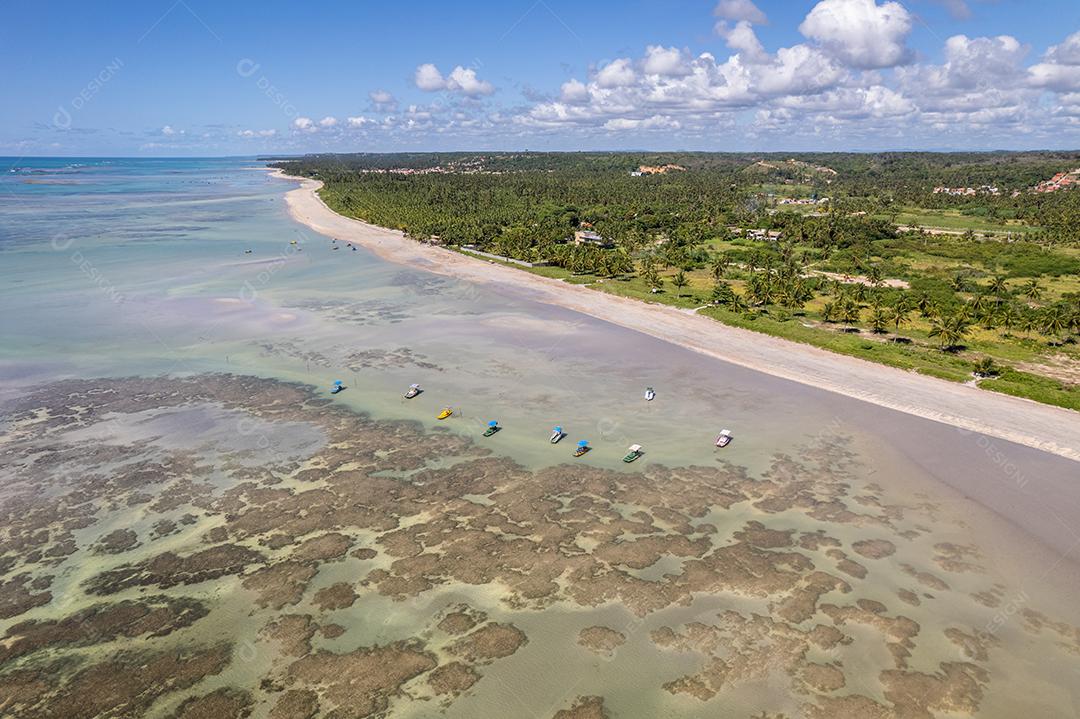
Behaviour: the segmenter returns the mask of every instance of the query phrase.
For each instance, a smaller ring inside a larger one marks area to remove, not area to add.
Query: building
[[[612,248],[616,245],[614,242],[605,238],[598,233],[592,230],[579,230],[574,233],[574,243],[577,245],[590,245],[606,249]]]

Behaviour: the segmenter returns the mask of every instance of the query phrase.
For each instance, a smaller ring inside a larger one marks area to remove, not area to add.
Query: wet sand
[[[402,233],[341,216],[328,208],[316,194],[322,182],[290,177],[276,170],[275,176],[300,181],[300,186],[284,196],[292,218],[316,231],[367,248],[383,259],[420,269],[487,285],[505,287],[533,301],[560,306],[629,328],[730,363],[973,432],[984,434],[1080,461],[1080,413],[978,389],[829,352],[808,346],[726,325],[696,314],[666,306],[648,304],[467,257],[455,252],[406,239]]]

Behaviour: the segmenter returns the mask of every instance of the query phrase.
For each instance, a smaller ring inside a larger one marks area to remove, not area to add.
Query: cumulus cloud
[[[316,130],[317,128],[311,118],[301,116],[294,119],[292,124],[293,128],[299,131],[312,132]]]
[[[1071,35],[1062,43],[1049,48],[1045,54],[1042,61],[1029,69],[1030,81],[1033,86],[1067,93],[1080,92],[1080,31]]]
[[[277,133],[277,131],[273,129],[259,130],[245,129],[236,133],[243,138],[267,138],[274,137]]]
[[[337,125],[338,122],[336,118],[332,116],[326,116],[319,121],[319,126],[325,128],[331,128]]]
[[[739,22],[747,22],[755,24],[763,24],[767,22],[766,15],[750,0],[720,0],[714,11],[714,15],[723,19]]]
[[[474,70],[457,66],[449,75],[446,82],[447,88],[451,90],[459,91],[468,96],[489,95],[493,93],[495,88],[490,82],[480,80]]]
[[[729,27],[724,23],[719,23],[717,27],[718,34],[725,38],[728,46],[739,54],[746,62],[757,63],[765,61],[768,55],[758,38],[750,22],[744,20],[739,22],[733,27]]]
[[[886,2],[879,6],[875,0],[821,0],[809,13],[799,27],[801,33],[819,44],[843,62],[857,68],[872,69],[893,67],[911,60],[911,53],[904,42],[911,29],[911,15],[899,2]]]
[[[635,74],[631,62],[628,58],[620,58],[609,63],[600,69],[596,76],[596,81],[599,86],[603,88],[614,88],[628,86],[634,83],[635,79]]]
[[[352,116],[347,118],[347,125],[352,128],[362,128],[370,125],[374,125],[378,124],[377,121],[368,118],[364,116]]]
[[[183,130],[178,130],[169,125],[164,125],[160,131],[162,135],[171,137],[172,136],[181,135],[185,134]]]
[[[571,79],[561,85],[560,92],[560,101],[569,104],[578,104],[586,102],[590,99],[588,89],[585,84],[575,79]]]
[[[690,73],[687,60],[687,53],[676,48],[666,48],[662,46],[648,46],[642,65],[644,73],[667,76],[684,76]]]
[[[397,101],[394,95],[390,92],[384,89],[377,89],[369,93],[369,98],[376,109],[383,111],[394,111],[397,107]]]
[[[426,63],[417,67],[414,78],[414,82],[419,89],[429,92],[443,90],[458,92],[470,97],[474,97],[493,94],[495,88],[491,83],[479,79],[474,69],[456,66],[445,78],[434,64]]]

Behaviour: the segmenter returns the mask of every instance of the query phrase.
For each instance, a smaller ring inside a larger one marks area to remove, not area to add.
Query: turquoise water
[[[532,469],[565,463],[580,438],[596,448],[580,462],[633,473],[653,464],[718,466],[722,459],[761,473],[777,455],[793,454],[827,436],[844,436],[863,469],[854,492],[876,484],[911,507],[932,508],[925,546],[936,540],[979,544],[989,573],[1026,593],[1045,612],[1076,623],[1075,566],[1065,553],[1074,540],[1070,519],[1080,515],[1076,495],[1048,507],[1043,489],[1065,486],[1076,478],[1076,464],[706,358],[629,330],[530,300],[509,287],[473,285],[388,263],[304,228],[288,217],[282,197],[295,184],[270,177],[254,158],[165,160],[6,158],[0,190],[0,403],[56,379],[230,372],[307,383],[325,390],[338,378],[349,388],[332,399],[379,418],[408,420],[468,436]],[[612,605],[589,613],[560,611],[512,617],[532,637],[528,648],[491,673],[497,679],[452,706],[458,716],[490,715],[524,695],[532,707],[546,708],[546,685],[532,680],[550,662],[559,637],[624,611]],[[637,675],[579,658],[560,662],[559,682],[593,671],[590,681],[612,688],[611,706],[633,716]],[[942,607],[976,627],[993,614],[960,593],[906,613],[931,626]],[[359,626],[364,612],[397,613],[403,628],[447,597],[438,592],[407,608],[375,596],[353,608]],[[1002,678],[994,695],[1005,716],[1019,705],[1016,685]],[[1032,666],[1031,649],[1019,643],[998,660],[1006,677],[1015,662]],[[620,461],[628,444],[644,444],[646,455],[632,466]],[[721,453],[712,446],[717,432],[731,427],[737,439]],[[655,648],[642,641],[637,671],[658,661]],[[716,706],[675,703],[685,715],[715,712]],[[971,592],[986,588],[974,576],[949,579]],[[479,438],[490,419],[505,427],[492,439]],[[569,434],[558,446],[547,441],[555,423]],[[426,392],[407,402],[400,395],[414,381]],[[795,511],[781,517],[786,526],[799,527],[806,518]],[[440,423],[434,415],[449,404],[456,417]],[[997,455],[1003,451],[1016,471],[1004,472]],[[644,387],[656,387],[656,401],[644,402]],[[912,584],[893,566],[897,588]],[[835,533],[847,542],[858,537],[837,526]],[[678,571],[676,561],[648,571]],[[979,502],[966,490],[977,485]]]

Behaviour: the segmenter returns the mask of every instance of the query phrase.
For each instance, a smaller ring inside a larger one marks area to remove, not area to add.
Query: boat
[[[489,437],[495,434],[502,429],[501,428],[496,421],[493,420],[488,423],[488,428],[484,431],[483,436]]]
[[[335,395],[346,388],[343,384],[341,380],[335,380],[331,388],[330,393]]]
[[[728,429],[723,429],[716,439],[715,445],[721,448],[726,447],[734,437]]]
[[[561,426],[555,426],[552,431],[550,442],[553,444],[557,444],[560,440],[566,436]]]
[[[297,240],[291,240],[290,243],[291,245],[295,245],[297,244]]]
[[[587,453],[591,448],[586,440],[581,440],[577,443],[577,447],[573,454],[574,457],[580,457]]]
[[[407,392],[403,396],[407,399],[411,399],[419,395],[423,391],[418,384],[411,384]]]
[[[645,395],[644,396],[646,401],[651,401],[655,398],[656,394],[652,387],[647,387],[645,391]]]
[[[641,445],[633,444],[628,449],[628,453],[623,458],[623,462],[630,463],[635,461],[643,455],[643,453]]]
[[[453,414],[452,408],[448,407],[444,407],[437,416],[437,419],[443,420],[449,417]]]

